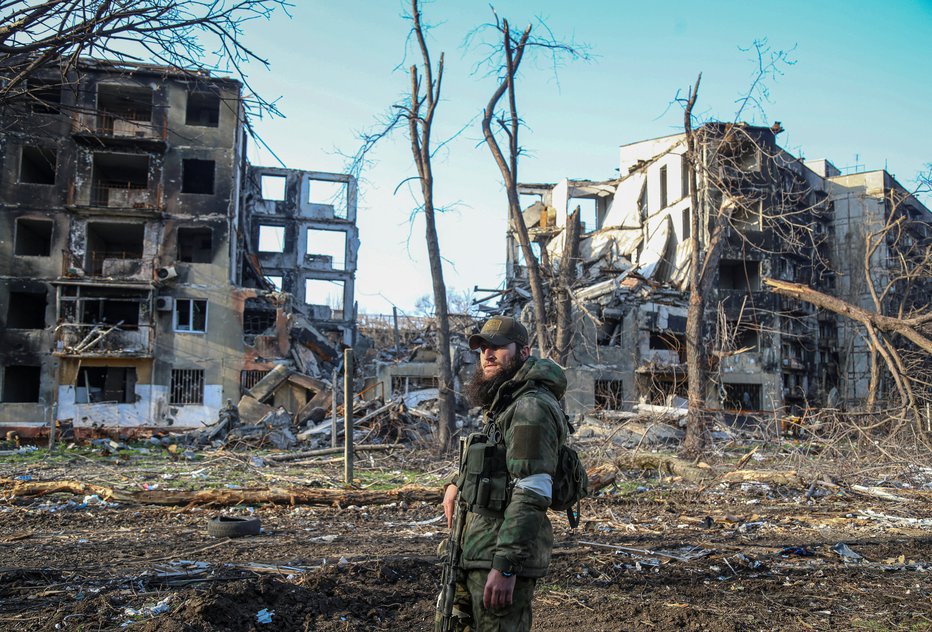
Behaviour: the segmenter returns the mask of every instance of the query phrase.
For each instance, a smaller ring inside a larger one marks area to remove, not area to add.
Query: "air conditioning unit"
[[[178,276],[174,266],[166,266],[166,267],[157,268],[156,275],[159,281],[166,281],[174,278]]]
[[[173,305],[173,298],[170,296],[157,296],[155,300],[155,307],[156,311],[165,312],[172,311]]]

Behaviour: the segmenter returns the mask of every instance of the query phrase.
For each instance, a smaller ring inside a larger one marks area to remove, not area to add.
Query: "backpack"
[[[550,508],[559,511],[566,511],[568,521],[571,528],[576,528],[580,520],[580,500],[588,496],[588,475],[575,449],[564,444],[559,447],[556,472],[553,478],[552,497]],[[574,428],[567,418],[567,424],[570,434],[574,432]]]

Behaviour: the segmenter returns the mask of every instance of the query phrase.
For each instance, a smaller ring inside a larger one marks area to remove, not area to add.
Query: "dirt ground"
[[[139,504],[114,504],[63,494],[34,498],[10,497],[12,487],[0,487],[0,627],[4,630],[108,630],[183,631],[298,630],[430,630],[440,574],[435,551],[446,532],[437,504],[421,502],[366,506],[161,507]],[[887,484],[892,499],[838,489],[777,487],[761,484],[692,483],[631,472],[584,503],[582,526],[570,531],[564,516],[552,514],[557,542],[550,574],[537,584],[534,629],[542,631],[675,630],[932,630],[932,495],[919,480]],[[338,486],[343,464],[335,460],[273,466],[251,458],[262,453],[212,452],[186,459],[154,448],[103,454],[99,449],[71,448],[0,457],[0,478],[72,479],[130,489],[190,489],[239,486]],[[405,449],[358,457],[356,471],[359,486],[383,490],[406,482],[437,486],[452,469],[452,462],[433,460],[427,452]],[[261,535],[217,540],[206,533],[207,518],[219,514],[260,517]],[[271,612],[271,623],[258,622],[262,610]]]

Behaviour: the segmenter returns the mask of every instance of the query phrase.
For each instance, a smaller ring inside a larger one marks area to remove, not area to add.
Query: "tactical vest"
[[[511,483],[507,468],[505,446],[494,423],[490,423],[484,432],[471,433],[466,439],[461,462],[459,487],[462,500],[468,505],[468,510],[490,518],[502,519],[511,497]]]

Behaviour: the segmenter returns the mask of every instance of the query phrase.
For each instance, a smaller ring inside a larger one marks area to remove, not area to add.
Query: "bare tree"
[[[519,70],[528,50],[537,48],[548,51],[556,61],[557,57],[588,58],[585,47],[558,41],[544,24],[540,25],[545,33],[542,37],[532,37],[533,24],[529,24],[522,32],[512,31],[509,21],[494,14],[494,22],[485,26],[497,35],[498,44],[493,47],[493,52],[487,59],[496,68],[498,84],[483,111],[481,125],[485,141],[501,173],[506,191],[510,224],[516,233],[527,268],[536,325],[537,345],[541,354],[548,354],[552,348],[549,328],[551,321],[547,309],[548,294],[545,273],[532,249],[529,235],[520,206],[518,190],[518,177],[519,157],[523,152],[518,138],[522,123],[517,106],[517,79]],[[506,147],[503,151],[495,132],[503,133]],[[499,107],[503,96],[507,105]]]
[[[710,418],[705,409],[711,367],[726,355],[721,348],[710,354],[711,337],[707,331],[706,314],[722,253],[725,232],[736,237],[753,250],[761,250],[761,244],[748,240],[741,226],[746,218],[758,216],[761,229],[765,225],[779,235],[782,247],[802,247],[802,236],[809,235],[812,210],[807,203],[812,189],[806,186],[784,199],[771,201],[771,217],[764,217],[761,193],[763,182],[755,182],[741,163],[745,155],[756,155],[760,173],[784,171],[780,151],[770,151],[739,122],[748,105],[761,108],[768,95],[764,79],[779,73],[780,65],[790,63],[787,52],[781,50],[771,51],[765,39],[754,43],[757,71],[735,114],[735,124],[707,123],[696,130],[693,121],[702,76],[700,72],[684,99],[685,158],[689,166],[690,236],[689,292],[686,331],[687,394],[688,410],[686,434],[680,451],[684,456],[695,457],[701,455],[710,444]],[[783,130],[775,123],[774,134]]]
[[[686,158],[691,167],[688,178],[692,212],[690,218],[690,253],[689,298],[686,328],[687,385],[688,417],[685,437],[681,449],[683,455],[696,456],[704,452],[710,440],[710,433],[704,410],[705,404],[706,362],[705,345],[703,341],[702,328],[705,309],[702,288],[704,278],[708,278],[702,267],[702,252],[699,245],[701,217],[695,165],[699,164],[698,145],[692,124],[693,109],[697,100],[701,78],[700,72],[694,85],[690,88],[684,112],[684,128],[686,136]],[[712,255],[718,250],[712,247]],[[710,249],[706,249],[707,257]]]
[[[0,3],[0,69],[7,80],[0,88],[0,104],[30,94],[29,79],[44,70],[54,69],[66,84],[71,71],[76,70],[81,56],[92,56],[124,63],[155,63],[190,72],[194,77],[199,72],[214,70],[231,70],[248,87],[248,81],[244,69],[245,63],[254,61],[267,65],[266,61],[245,45],[241,39],[243,26],[249,21],[269,18],[277,7],[285,11],[291,4],[286,0],[234,0],[230,3],[211,0],[143,0],[135,2],[112,2],[108,0],[49,0],[39,3],[26,0],[12,0]],[[254,96],[254,113],[277,112],[273,103]]]
[[[411,0],[412,32],[416,38],[421,56],[421,71],[415,63],[410,66],[410,101],[400,109],[407,122],[412,154],[417,169],[423,204],[422,209],[425,217],[426,241],[433,288],[434,306],[438,323],[438,350],[440,358],[438,370],[439,396],[439,421],[438,446],[441,450],[449,448],[453,442],[455,415],[455,401],[450,344],[450,325],[447,298],[447,290],[444,281],[440,248],[436,225],[436,212],[434,201],[431,143],[431,135],[435,112],[440,99],[444,65],[444,54],[440,55],[435,74],[428,47],[424,37],[419,0]]]
[[[444,68],[444,56],[442,52],[435,67],[425,39],[420,0],[411,0],[410,13],[405,16],[412,24],[410,34],[417,43],[421,61],[409,67],[410,91],[407,99],[392,106],[390,113],[382,118],[375,130],[358,135],[362,143],[350,160],[348,170],[358,177],[369,162],[369,154],[383,139],[389,136],[402,124],[406,123],[411,152],[418,175],[404,181],[417,180],[420,188],[421,204],[412,215],[422,211],[425,218],[425,236],[432,281],[432,296],[419,299],[418,308],[422,310],[431,309],[437,318],[437,343],[439,356],[438,377],[440,411],[439,416],[438,449],[444,450],[452,446],[455,424],[455,395],[450,344],[450,322],[447,290],[443,275],[441,250],[435,220],[439,211],[434,199],[434,187],[432,134],[436,111],[440,101]]]

